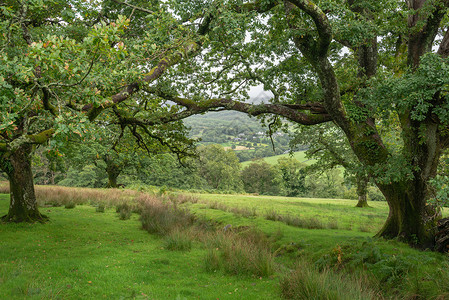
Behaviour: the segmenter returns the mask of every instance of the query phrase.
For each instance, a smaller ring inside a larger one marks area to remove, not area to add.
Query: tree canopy
[[[342,130],[352,150],[387,199],[391,213],[378,235],[389,238],[397,237],[424,247],[432,246],[437,212],[428,202],[435,193],[430,182],[435,177],[440,155],[448,145],[449,106],[447,97],[449,40],[448,19],[448,0],[369,1],[361,0],[296,0],[284,1],[272,0],[160,1],[142,2],[98,1],[95,7],[89,2],[65,1],[56,3],[43,0],[18,2],[6,1],[1,6],[1,102],[2,116],[0,131],[1,166],[7,173],[13,186],[23,175],[15,172],[25,167],[19,163],[34,144],[44,143],[52,137],[84,130],[84,124],[102,117],[109,110],[116,123],[151,135],[151,126],[181,119],[186,116],[212,110],[235,110],[263,117],[276,128],[279,116],[297,124],[310,125],[332,122]],[[248,88],[259,84],[273,95],[270,103],[252,104],[246,102]],[[388,131],[394,131],[395,143],[390,143]],[[14,197],[30,193],[17,190]]]

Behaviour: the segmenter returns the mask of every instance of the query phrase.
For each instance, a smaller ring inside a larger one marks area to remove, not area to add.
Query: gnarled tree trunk
[[[7,158],[3,158],[4,162],[7,166],[4,171],[7,173],[10,184],[10,204],[8,214],[2,217],[2,220],[6,222],[43,222],[49,219],[45,216],[40,214],[38,208],[34,189],[33,176],[31,168],[31,156],[32,146],[28,144],[25,144],[10,154]]]
[[[432,248],[434,244],[435,231],[435,227],[438,215],[432,207],[426,205],[425,197],[419,194],[415,194],[416,188],[400,189],[390,188],[382,190],[387,198],[389,208],[389,215],[386,222],[383,227],[376,236],[388,238],[398,238],[411,244],[424,248]]]
[[[115,164],[111,161],[106,161],[107,164],[106,171],[108,175],[108,183],[107,188],[116,188],[118,187],[117,180],[121,172],[121,167]]]
[[[369,178],[366,176],[361,175],[363,176],[357,176],[356,181],[357,188],[358,202],[356,206],[357,207],[363,208],[365,207],[369,207],[367,200],[367,190],[368,182]]]

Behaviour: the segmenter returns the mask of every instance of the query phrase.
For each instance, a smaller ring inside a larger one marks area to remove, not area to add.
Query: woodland
[[[293,145],[306,145],[312,154],[322,158],[321,168],[343,166],[360,190],[364,190],[371,181],[387,201],[389,213],[377,237],[401,240],[422,249],[433,248],[442,206],[446,203],[445,150],[449,145],[448,64],[449,44],[448,0],[369,1],[359,0],[313,1],[305,0],[273,1],[269,0],[151,1],[2,0],[0,4],[0,167],[10,183],[10,206],[3,222],[44,222],[49,218],[39,211],[35,193],[32,160],[37,151],[52,159],[71,154],[74,160],[87,159],[90,149],[104,147],[114,150],[93,155],[105,155],[102,163],[108,172],[112,186],[117,168],[115,155],[126,156],[120,163],[134,163],[141,150],[150,158],[156,154],[172,153],[178,162],[184,165],[201,151],[219,153],[213,147],[196,150],[196,140],[190,136],[183,120],[188,117],[212,111],[240,111],[263,122],[268,138],[280,132],[291,132]],[[272,95],[268,102],[250,103],[248,90],[259,85]],[[235,187],[230,176],[225,183]],[[286,168],[295,164],[286,160]],[[92,146],[93,141],[104,145]],[[224,152],[222,162],[229,156]]]

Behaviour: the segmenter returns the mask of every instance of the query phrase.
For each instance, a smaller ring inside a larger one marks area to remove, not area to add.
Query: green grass
[[[132,215],[131,219],[123,221],[119,219],[114,209],[108,209],[102,214],[97,213],[94,206],[78,205],[73,209],[68,210],[61,207],[41,208],[41,211],[49,216],[51,221],[46,224],[0,224],[0,299],[46,299],[50,298],[73,299],[97,299],[101,298],[114,299],[127,298],[148,299],[251,299],[255,294],[261,299],[279,299],[278,283],[276,279],[245,276],[232,276],[221,273],[209,273],[205,270],[203,262],[208,250],[199,243],[194,243],[190,252],[168,251],[164,248],[165,240],[140,229],[141,225],[136,214]],[[9,196],[0,194],[0,214],[5,214],[8,208]]]
[[[298,161],[309,165],[317,161],[315,160],[310,160],[305,157],[305,151],[301,151],[297,152],[294,152],[292,157],[298,160]],[[278,164],[277,163],[279,158],[286,158],[290,157],[290,154],[282,154],[280,155],[272,156],[263,158],[263,160],[272,165]],[[246,161],[241,163],[241,167],[243,168],[251,163],[251,161]]]
[[[418,251],[396,241],[371,239],[387,217],[387,205],[383,202],[370,202],[371,208],[355,208],[356,201],[343,200],[231,195],[201,195],[178,198],[177,205],[190,210],[202,221],[203,233],[199,233],[196,228],[175,230],[164,236],[144,231],[138,215],[133,213],[129,220],[120,220],[115,208],[106,206],[104,213],[96,213],[96,207],[79,203],[72,210],[61,207],[42,207],[41,212],[49,216],[51,221],[46,224],[0,224],[0,299],[44,299],[51,298],[74,299],[120,298],[151,299],[279,299],[284,295],[287,299],[303,299],[301,295],[325,295],[334,295],[334,286],[356,288],[361,284],[366,287],[360,297],[367,299],[379,297],[405,299],[446,299],[449,295],[449,261],[447,256],[436,253]],[[339,226],[323,229],[309,229],[290,226],[282,222],[266,220],[263,213],[270,209],[281,214],[314,218],[324,223],[334,221]],[[7,213],[9,196],[0,194],[0,215]],[[260,262],[257,258],[259,250],[244,241],[254,241],[251,245],[261,245]],[[319,289],[325,283],[330,285],[327,289]],[[211,231],[209,223],[219,231]],[[449,215],[447,208],[443,215]]]
[[[229,207],[243,207],[255,210],[258,215],[263,216],[268,212],[274,211],[282,215],[286,215],[295,216],[307,219],[317,218],[326,224],[336,222],[339,229],[356,231],[360,231],[360,226],[362,226],[364,231],[373,234],[380,229],[388,215],[387,206],[387,202],[370,202],[370,208],[362,209],[355,207],[357,200],[335,199],[324,199],[298,198],[275,196],[234,195],[212,194],[199,194],[200,202],[209,202],[220,204],[224,204]]]

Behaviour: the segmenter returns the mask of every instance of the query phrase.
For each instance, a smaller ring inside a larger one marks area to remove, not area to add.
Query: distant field
[[[308,164],[312,164],[317,160],[310,160],[305,157],[305,151],[300,151],[298,152],[294,152],[292,157],[303,163]],[[279,155],[273,156],[263,158],[263,160],[272,165],[278,164],[277,163],[278,159],[291,157],[291,155],[289,154],[283,154]],[[241,163],[242,168],[250,164],[252,162],[250,161],[246,161]]]

